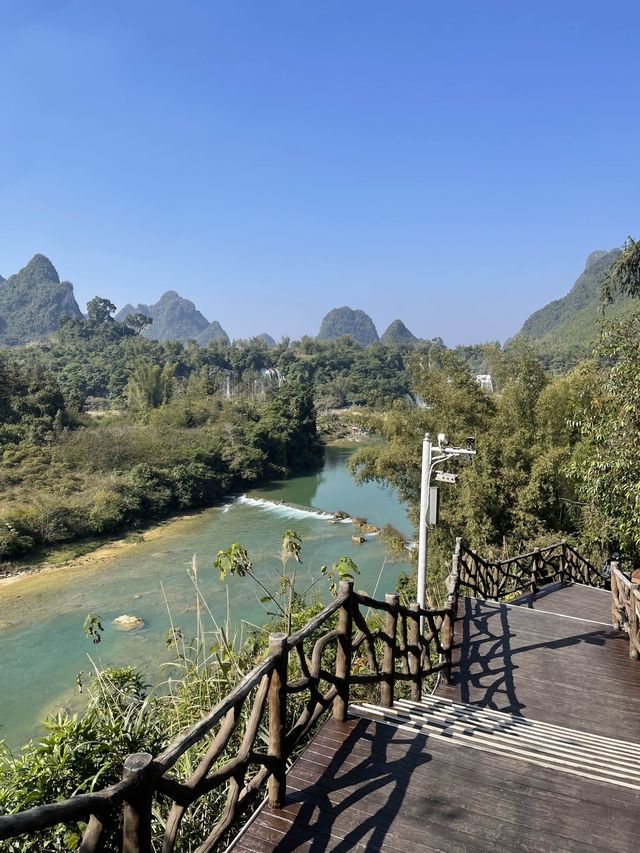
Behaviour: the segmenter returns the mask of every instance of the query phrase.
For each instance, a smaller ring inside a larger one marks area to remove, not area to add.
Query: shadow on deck
[[[640,783],[614,784],[600,778],[590,778],[569,767],[544,766],[518,754],[501,754],[456,739],[370,719],[353,718],[342,724],[329,719],[292,767],[287,778],[287,806],[281,810],[262,807],[232,846],[234,851],[406,851],[409,846],[419,851],[514,851],[629,851],[636,848],[640,824]],[[489,709],[533,721],[583,733],[622,775],[627,757],[616,758],[616,742],[598,743],[596,736],[624,742],[618,746],[633,755],[640,740],[640,666],[629,659],[626,639],[609,628],[610,596],[601,590],[578,585],[546,589],[531,606],[460,599],[452,685],[440,689],[437,695],[479,709]]]

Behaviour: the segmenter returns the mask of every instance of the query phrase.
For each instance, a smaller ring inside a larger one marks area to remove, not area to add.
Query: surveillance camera
[[[447,437],[444,433],[439,433],[438,436],[438,444],[441,449],[445,447],[449,444],[449,441]]]
[[[472,451],[476,450],[475,449],[475,441],[476,441],[474,436],[468,436],[466,439],[467,450]]]

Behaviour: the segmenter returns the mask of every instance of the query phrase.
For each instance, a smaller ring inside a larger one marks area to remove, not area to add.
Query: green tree
[[[600,382],[595,386],[589,415],[584,425],[584,440],[576,450],[573,467],[573,472],[578,481],[581,494],[588,503],[594,520],[595,537],[605,544],[618,545],[632,554],[640,552],[640,374],[640,312],[628,320],[608,324],[603,331],[597,352],[603,363]]]
[[[640,240],[636,241],[632,237],[628,237],[620,257],[614,262],[609,271],[609,275],[605,280],[602,290],[603,299],[607,302],[611,301],[614,294],[618,293],[640,298]]]
[[[138,412],[156,408],[170,399],[172,391],[173,367],[168,363],[161,367],[148,361],[140,361],[136,365],[129,376],[125,392],[129,408],[133,411]]]
[[[123,322],[125,326],[133,330],[135,334],[139,334],[147,327],[153,323],[153,318],[140,312],[134,312],[127,315]]]
[[[116,306],[108,299],[96,296],[87,303],[87,316],[89,321],[98,324],[104,323],[113,319],[112,315],[116,310]]]

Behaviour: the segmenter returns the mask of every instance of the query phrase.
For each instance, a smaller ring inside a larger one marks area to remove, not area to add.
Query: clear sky
[[[449,344],[508,338],[532,310],[566,293],[591,250],[616,246],[639,232],[640,72],[640,2],[619,0],[501,0],[198,0],[0,0],[0,273],[7,277],[38,251],[50,256],[62,278],[72,280],[80,306],[97,293],[117,303],[154,301],[169,288],[193,300],[209,320],[218,319],[231,336],[316,334],[325,311],[344,304],[367,310],[381,332],[397,316],[419,337],[442,336]]]

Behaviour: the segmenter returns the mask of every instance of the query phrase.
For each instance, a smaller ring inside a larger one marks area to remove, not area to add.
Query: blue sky
[[[80,304],[98,293],[117,303],[153,301],[170,288],[193,300],[209,319],[218,319],[231,336],[316,334],[324,312],[343,304],[367,310],[381,332],[397,316],[416,334],[455,343],[508,338],[532,310],[566,293],[591,250],[616,246],[639,230],[640,72],[640,3],[479,0],[453,3],[401,0],[152,0],[0,0],[0,121],[0,273],[7,277],[38,251],[49,255],[62,277],[73,281]]]

